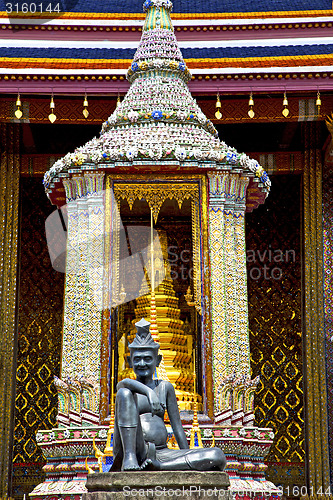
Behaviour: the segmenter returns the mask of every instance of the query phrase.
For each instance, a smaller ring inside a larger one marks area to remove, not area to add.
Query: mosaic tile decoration
[[[325,310],[326,357],[327,381],[328,413],[329,423],[329,445],[331,461],[331,482],[333,479],[332,471],[333,449],[333,345],[332,341],[333,333],[333,276],[332,272],[333,266],[333,239],[332,235],[333,219],[333,162],[326,162],[323,172],[323,215],[324,237],[324,270]]]
[[[292,484],[305,485],[305,472],[303,380],[301,308],[300,203],[300,176],[273,176],[272,191],[264,206],[246,216],[246,231],[248,278],[250,340],[252,376],[260,375],[260,380],[255,399],[255,407],[256,425],[270,427],[274,430],[276,436],[266,462],[269,466],[267,478],[277,484],[288,485]]]
[[[103,174],[87,174],[83,177],[63,180],[67,195],[68,231],[64,319],[64,330],[62,352],[61,382],[57,385],[62,385],[66,394],[66,384],[70,385],[68,377],[71,379],[72,387],[68,389],[69,403],[69,413],[73,410],[77,414],[75,418],[80,419],[81,409],[85,408],[96,416],[99,410],[100,357],[101,341],[101,324],[103,305],[104,251],[104,221]],[[59,412],[63,414],[63,405],[60,400]],[[60,415],[62,419],[66,419],[66,415]]]
[[[221,271],[220,276],[212,272],[211,275],[212,290],[211,294],[212,300],[212,305],[213,351],[214,355],[213,362],[214,392],[217,391],[226,368],[225,363],[227,356],[226,325],[225,316],[224,299],[225,281],[223,252],[224,244],[224,236],[223,232],[224,222],[224,215],[223,210],[210,210],[209,218],[210,234],[210,246],[211,266],[214,266]],[[215,398],[214,405],[214,410],[217,411]],[[221,375],[215,372],[221,370]],[[210,228],[215,227],[215,232]]]
[[[76,264],[76,260],[74,255],[69,255],[66,260],[66,270],[65,285],[67,292],[64,296],[64,314],[63,337],[65,340],[62,345],[62,375],[73,377],[73,367],[70,362],[70,346],[74,343],[75,329],[75,313],[76,307],[75,292],[77,276],[75,272]],[[67,212],[68,216],[67,229],[67,244],[75,246],[77,240],[78,226],[78,215],[76,207],[76,202],[73,201],[67,204]]]
[[[254,399],[254,393],[259,380],[256,376],[252,381],[250,373],[250,351],[248,331],[247,283],[246,268],[245,235],[244,215],[246,207],[246,190],[249,183],[249,177],[224,172],[220,174],[215,173],[209,174],[209,224],[210,230],[212,318],[213,332],[212,338],[214,371],[213,370],[214,390],[215,422],[222,423],[226,425],[253,425],[254,419],[253,409]]]
[[[245,240],[246,238],[244,226],[244,217],[235,217],[234,223],[235,231],[235,246],[237,250],[237,271],[236,276],[238,295],[237,300],[238,318],[239,340],[240,351],[239,356],[240,369],[241,373],[246,373],[250,362],[250,353],[248,347],[249,343],[248,322],[248,308],[247,285],[246,258],[246,247]]]
[[[42,467],[45,463],[40,450],[37,446],[35,436],[39,429],[51,429],[56,425],[57,396],[53,381],[54,375],[59,375],[63,306],[64,274],[52,269],[48,253],[44,227],[47,216],[54,211],[45,194],[39,178],[33,179],[21,178],[22,192],[21,199],[22,206],[21,257],[18,353],[16,383],[16,408],[14,438],[14,452],[13,496],[27,494],[43,479]]]

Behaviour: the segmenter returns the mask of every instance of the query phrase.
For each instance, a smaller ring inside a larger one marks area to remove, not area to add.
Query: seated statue
[[[181,423],[174,387],[169,381],[153,379],[153,375],[161,360],[161,355],[158,354],[159,344],[154,341],[149,330],[150,323],[143,319],[136,324],[137,332],[135,339],[129,346],[130,352],[129,362],[136,375],[136,380],[125,379],[118,383],[115,410],[115,421],[113,443],[113,453],[114,461],[111,471],[124,470],[130,471],[147,469],[152,470],[174,470],[221,471],[225,468],[226,462],[225,456],[222,450],[218,448],[199,449],[190,449]],[[179,448],[175,450],[167,447],[168,433],[163,419],[166,410]]]

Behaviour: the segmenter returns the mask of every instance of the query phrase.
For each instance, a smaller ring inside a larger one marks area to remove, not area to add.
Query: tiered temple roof
[[[286,1],[278,0],[270,0],[269,2],[262,0],[253,0],[249,2],[245,0],[230,0],[226,2],[219,0],[175,0],[173,11],[176,13],[240,13],[257,12],[257,13],[270,11],[277,12],[327,11],[332,9],[332,4],[331,0],[290,0]],[[141,9],[141,0],[115,0],[111,2],[110,0],[100,0],[97,2],[94,0],[66,0],[60,2],[61,6],[66,10],[75,13],[130,13],[138,15],[142,18]],[[9,2],[1,0],[0,5],[0,10],[6,10],[5,4]]]
[[[273,0],[268,3],[261,0],[252,1],[238,0],[223,2],[216,0],[201,1],[175,0],[172,17],[185,61],[195,79],[202,77],[211,79],[233,77],[262,79],[267,73],[269,79],[279,79],[281,83],[266,81],[267,90],[286,87],[285,78],[294,78],[293,89],[304,89],[304,83],[298,81],[310,74],[315,74],[317,87],[323,90],[330,88],[329,80],[333,58],[333,39],[332,35],[333,15],[331,0]],[[144,16],[141,12],[141,0],[102,0],[98,2],[90,0],[69,0],[58,3],[65,12],[24,13],[15,11],[7,15],[5,0],[0,0],[0,91],[9,92],[17,87],[17,80],[21,80],[20,91],[32,91],[31,78],[40,81],[73,78],[72,88],[74,93],[83,90],[76,84],[83,74],[89,79],[95,77],[101,80],[109,77],[117,81],[119,90],[126,91],[125,73],[139,43]],[[46,83],[33,83],[38,92],[49,92]],[[53,86],[55,91],[59,86],[57,80]]]
[[[257,200],[264,200],[269,190],[270,182],[266,173],[256,161],[228,146],[219,140],[217,132],[211,121],[204,114],[191,94],[187,85],[191,75],[184,61],[176,39],[170,16],[172,5],[171,0],[146,0],[143,7],[147,14],[140,43],[127,74],[131,86],[124,99],[104,124],[99,138],[95,138],[57,161],[45,175],[44,184],[51,199],[61,187],[61,178],[72,174],[76,175],[88,170],[97,169],[104,171],[116,168],[128,168],[134,163],[139,170],[155,164],[158,169],[163,163],[169,171],[178,167],[186,169],[217,169],[243,172],[256,180],[254,189]]]

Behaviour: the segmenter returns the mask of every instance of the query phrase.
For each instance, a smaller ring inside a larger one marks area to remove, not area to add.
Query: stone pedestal
[[[170,497],[179,498],[203,499],[209,497],[221,500],[227,500],[229,496],[228,488],[230,484],[228,473],[222,472],[173,471],[151,472],[147,471],[141,472],[120,472],[92,474],[88,476],[86,486],[88,492],[83,495],[82,500],[124,500],[128,498],[170,499]]]
[[[38,485],[29,495],[31,500],[82,500],[83,493],[87,493],[86,484],[87,474],[85,461],[87,457],[89,467],[97,473],[99,469],[93,446],[94,438],[98,449],[105,450],[108,426],[90,426],[88,427],[78,427],[56,428],[38,432],[37,441],[47,462],[43,469],[46,474],[44,482]],[[271,499],[279,493],[278,487],[265,479],[265,471],[267,467],[264,462],[275,436],[271,429],[267,429],[254,427],[210,425],[200,420],[201,436],[204,448],[210,448],[213,444],[223,450],[227,459],[226,471],[230,479],[230,490],[234,496],[245,490],[253,500]],[[191,426],[189,422],[183,426],[189,443]],[[173,434],[169,427],[169,439]],[[186,472],[182,472],[184,479]]]

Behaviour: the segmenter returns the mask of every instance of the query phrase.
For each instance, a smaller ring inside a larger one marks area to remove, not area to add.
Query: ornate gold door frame
[[[207,186],[206,177],[202,175],[190,175],[181,177],[173,175],[116,175],[107,177],[106,186],[107,194],[112,188],[116,200],[124,199],[128,201],[131,209],[136,199],[145,199],[153,212],[154,219],[156,223],[161,207],[166,199],[176,199],[180,208],[186,199],[191,199],[192,215],[193,255],[193,274],[195,307],[202,315],[202,340],[204,347],[205,384],[204,393],[204,401],[207,413],[212,415],[213,407],[212,374],[211,328],[210,305],[210,286],[209,279],[208,224],[207,195]],[[102,421],[107,417],[107,404],[108,384],[107,377],[102,377],[101,397]],[[108,353],[108,326],[106,322],[103,329],[102,353]],[[111,220],[110,205],[112,197],[107,195],[106,220]],[[105,354],[102,359],[102,366],[107,367],[107,360]],[[118,273],[113,264],[113,275],[116,279]],[[112,248],[111,252],[118,252],[117,248]],[[113,245],[118,245],[113,236]],[[107,371],[102,367],[103,374]],[[114,282],[116,289],[118,284]]]

